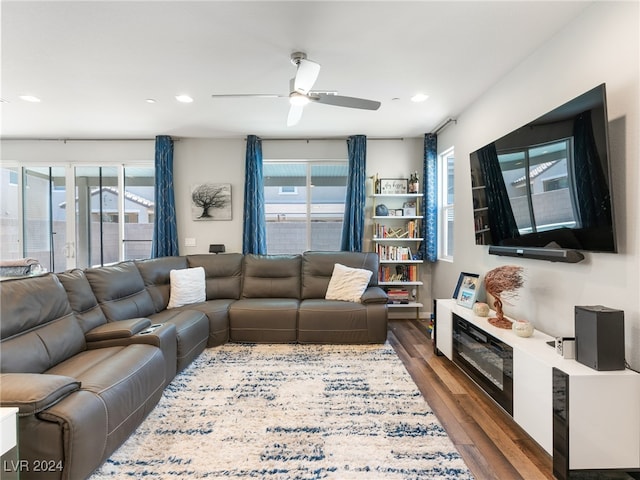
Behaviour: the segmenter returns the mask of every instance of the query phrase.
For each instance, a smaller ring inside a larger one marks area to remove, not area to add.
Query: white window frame
[[[449,227],[449,218],[454,222],[455,202],[449,204],[448,197],[449,182],[448,175],[449,160],[455,162],[455,151],[454,147],[450,147],[438,155],[438,255],[439,260],[452,262],[454,253],[449,251],[448,245],[453,245],[454,241],[454,229]],[[454,182],[455,176],[452,180]]]

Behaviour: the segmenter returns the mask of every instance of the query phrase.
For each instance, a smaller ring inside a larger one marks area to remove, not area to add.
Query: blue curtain
[[[151,257],[154,258],[178,255],[179,251],[173,179],[173,140],[168,136],[157,136],[155,144],[155,215]]]
[[[438,235],[437,228],[438,224],[437,213],[437,198],[438,193],[437,174],[437,135],[433,133],[427,133],[424,138],[423,184],[423,189],[422,210],[424,219],[421,223],[422,234],[421,235],[425,240],[420,244],[417,256],[421,259],[431,262],[437,261],[437,253],[438,247],[437,243]]]
[[[343,222],[341,240],[341,250],[346,251],[362,251],[364,236],[365,205],[366,199],[366,136],[362,135],[356,135],[347,138],[348,154],[348,182],[345,203],[345,212]]]
[[[249,135],[247,139],[245,170],[244,211],[243,238],[243,254],[267,254],[266,237],[266,222],[264,200],[263,163],[261,139],[254,135]]]

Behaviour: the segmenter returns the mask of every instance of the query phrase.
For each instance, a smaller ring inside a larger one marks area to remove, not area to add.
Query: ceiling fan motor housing
[[[306,53],[302,52],[293,52],[290,57],[292,65],[298,66],[301,60],[303,60],[307,59],[307,57]]]

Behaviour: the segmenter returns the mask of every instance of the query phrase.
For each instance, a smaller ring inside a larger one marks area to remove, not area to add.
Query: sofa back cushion
[[[71,309],[65,290],[55,274],[47,274],[42,276],[8,280],[0,283],[0,368],[3,373],[42,373],[61,362],[86,349],[84,333]]]
[[[242,298],[300,298],[300,277],[301,255],[256,255],[250,254],[243,257],[243,279]]]
[[[85,333],[98,326],[108,322],[92,290],[83,270],[79,269],[73,269],[56,275],[66,291],[68,299],[72,309],[82,328]]]
[[[156,312],[153,300],[146,288],[142,277],[134,262],[128,261],[113,265],[86,269],[85,274],[98,301],[108,321],[115,321],[152,315]]]
[[[170,298],[170,271],[186,269],[188,267],[186,257],[182,256],[171,256],[144,260],[134,261],[141,275],[145,285],[153,301],[156,313],[166,309]]]
[[[189,268],[203,267],[205,271],[206,291],[206,300],[225,299],[239,299],[241,294],[242,278],[242,267],[243,255],[238,253],[231,253],[227,254],[199,254],[186,256]]]
[[[336,263],[349,267],[354,268],[370,270],[372,274],[369,282],[369,286],[373,286],[377,285],[378,277],[378,267],[379,263],[377,254],[372,252],[305,252],[302,256],[302,299],[320,299],[325,297],[330,280]]]

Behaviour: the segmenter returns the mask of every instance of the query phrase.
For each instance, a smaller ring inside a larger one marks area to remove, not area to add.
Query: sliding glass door
[[[23,192],[22,198],[23,202],[23,257],[37,259],[44,268],[51,271],[59,271],[67,268],[65,245],[66,245],[66,211],[59,206],[66,201],[66,180],[64,167],[33,167],[24,169],[22,178]]]
[[[83,268],[108,264],[124,260],[146,258],[150,257],[155,206],[154,193],[154,167],[149,165],[119,166],[64,166],[5,167],[0,170],[0,210],[4,213],[0,219],[0,260],[14,260],[27,257],[37,259],[46,270],[57,272],[76,267]]]

